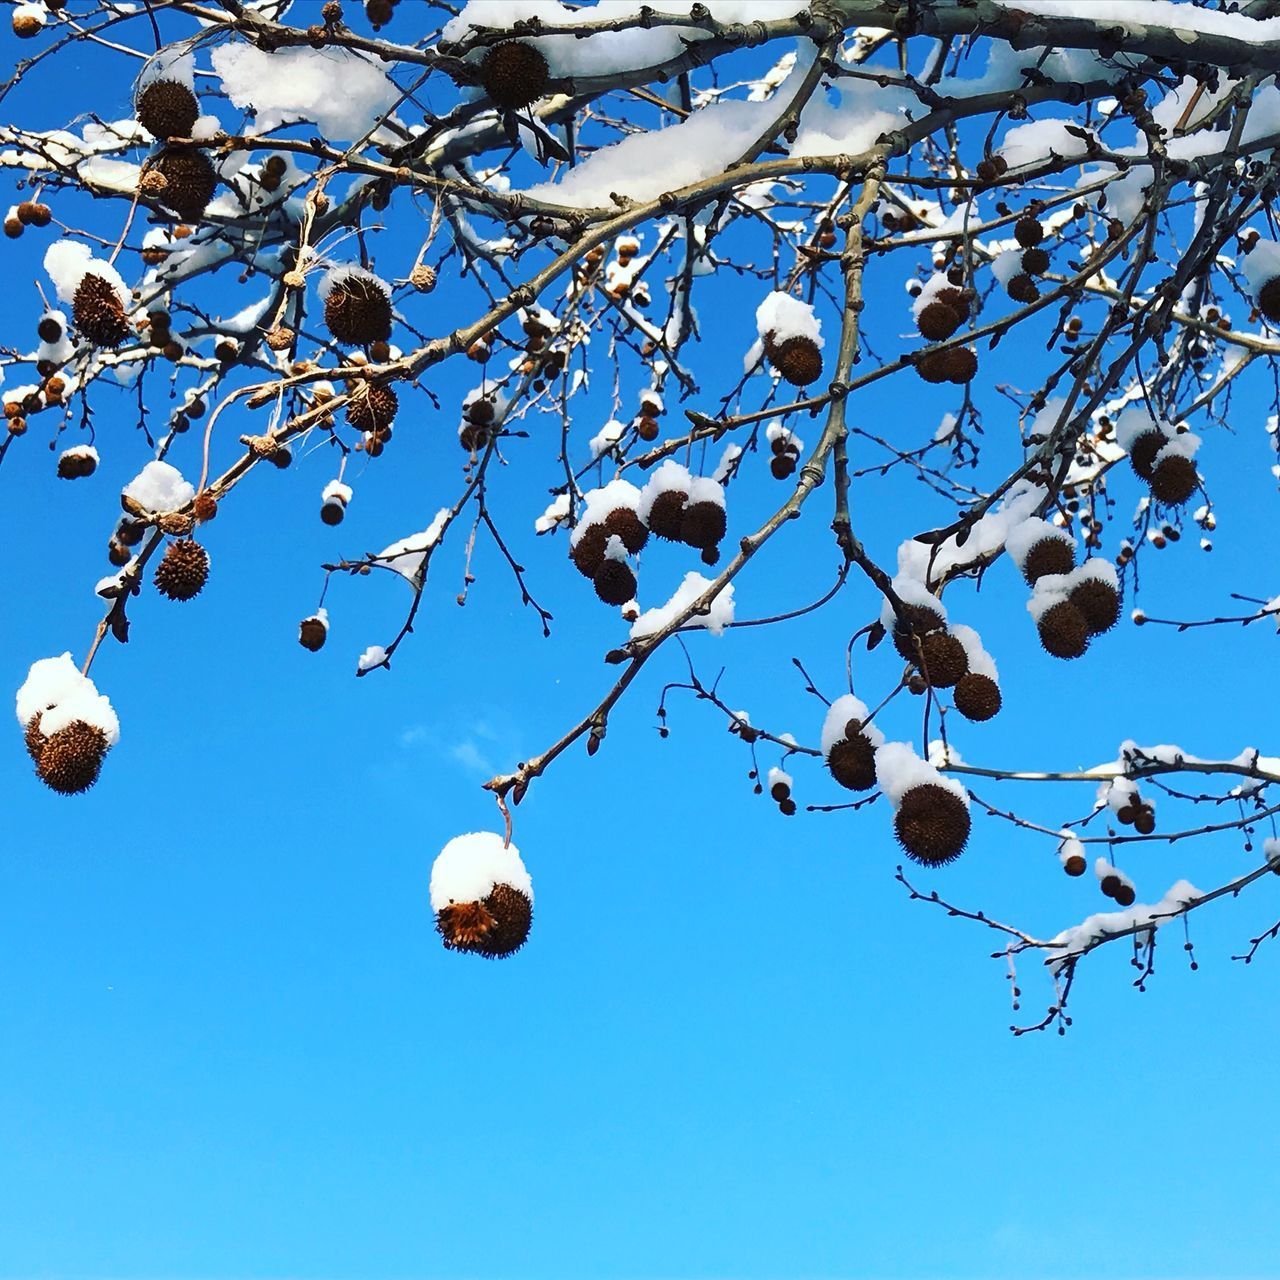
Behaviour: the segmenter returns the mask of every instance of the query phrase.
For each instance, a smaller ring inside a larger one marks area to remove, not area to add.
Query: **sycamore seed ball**
[[[203,546],[191,539],[180,539],[170,543],[155,571],[154,582],[158,591],[167,598],[178,601],[187,601],[198,595],[207,581],[209,570],[209,556]]]
[[[91,788],[97,781],[108,747],[106,735],[101,728],[81,720],[76,720],[49,736],[41,745],[36,760],[36,771],[41,780],[54,791],[66,795],[79,794]]]
[[[1161,502],[1167,505],[1179,506],[1185,504],[1197,490],[1199,482],[1194,460],[1179,454],[1164,456],[1155,467],[1150,482],[1153,495]]]
[[[1023,562],[1022,573],[1029,586],[1034,586],[1040,577],[1047,575],[1058,575],[1070,573],[1075,566],[1074,546],[1064,539],[1052,538],[1042,538],[1031,546]]]
[[[964,801],[949,789],[938,784],[928,783],[910,788],[903,796],[895,817],[895,833],[907,856],[924,866],[942,866],[958,858],[966,845],[970,830],[970,815]]]
[[[1121,599],[1116,589],[1107,582],[1096,578],[1089,578],[1078,584],[1070,593],[1069,601],[1082,613],[1091,636],[1108,632],[1119,620],[1121,609]]]
[[[954,636],[944,630],[937,630],[925,635],[920,644],[920,663],[923,673],[931,685],[937,688],[951,688],[968,672],[968,656],[962,643]]]
[[[548,64],[540,51],[532,45],[518,41],[506,41],[489,48],[481,63],[481,82],[490,99],[501,108],[511,110],[527,107],[544,95],[549,78]]]
[[[806,335],[794,335],[777,344],[767,343],[767,351],[770,362],[786,381],[798,387],[805,387],[816,381],[821,376],[823,365],[821,352],[816,342]]]
[[[162,141],[175,137],[189,138],[199,116],[199,103],[193,91],[185,85],[168,79],[157,79],[148,84],[138,96],[136,104],[137,118],[144,129],[155,138]]]
[[[827,764],[832,777],[840,786],[853,791],[865,791],[874,786],[876,781],[874,753],[875,749],[869,738],[857,728],[850,732],[846,729],[846,736],[833,744],[827,756]]]
[[[1042,646],[1050,655],[1063,659],[1073,659],[1082,656],[1089,646],[1089,632],[1085,617],[1077,607],[1067,599],[1053,605],[1042,614],[1037,625]]]
[[[350,274],[334,282],[325,301],[325,323],[335,339],[349,345],[361,346],[388,340],[391,332],[392,310],[390,297],[380,283],[363,275]]]
[[[1002,697],[998,684],[987,675],[969,672],[960,678],[955,687],[953,698],[956,709],[967,719],[974,722],[984,722],[998,714],[1002,705]]]
[[[623,561],[606,558],[595,572],[593,582],[597,596],[606,604],[620,606],[635,598],[637,584],[635,576],[629,566]]]

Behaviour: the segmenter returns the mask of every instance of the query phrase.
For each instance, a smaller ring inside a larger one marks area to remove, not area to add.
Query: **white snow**
[[[949,627],[950,633],[963,645],[968,661],[969,673],[986,676],[998,684],[999,680],[996,664],[992,656],[984,649],[979,632],[964,624],[954,624]]]
[[[576,547],[589,526],[604,522],[611,513],[618,510],[640,511],[642,492],[627,480],[616,479],[601,487],[583,494],[584,507],[580,518],[571,535],[570,547]]]
[[[438,913],[449,905],[483,901],[500,883],[517,890],[533,901],[532,881],[516,846],[504,844],[503,837],[493,832],[475,832],[454,837],[444,847],[433,863],[429,888],[432,910]]]
[[[78,719],[102,729],[109,747],[119,742],[120,730],[118,718],[107,697],[99,693],[93,681],[81,673],[72,660],[70,653],[66,652],[58,657],[39,660],[31,665],[26,679],[17,692],[16,709],[18,720],[25,727],[37,713],[41,716],[40,726],[42,734],[49,736]]]
[[[644,611],[632,625],[629,636],[634,640],[648,637],[663,630],[712,587],[713,582],[695,570],[686,574],[680,586],[665,605]],[[734,618],[734,586],[730,582],[711,600],[708,614],[694,614],[683,625],[687,627],[703,627],[715,635],[721,635]]]
[[[1177,880],[1158,903],[1150,904],[1136,903],[1131,907],[1117,911],[1096,913],[1077,924],[1062,931],[1052,939],[1052,950],[1048,953],[1047,962],[1054,973],[1058,972],[1066,961],[1106,938],[1137,929],[1140,939],[1143,932],[1154,930],[1203,897],[1203,893],[1186,880]]]
[[[355,264],[342,264],[330,268],[321,278],[317,291],[322,301],[326,300],[334,287],[348,280],[357,279],[367,282],[377,287],[384,295],[390,296],[390,286],[375,274]]]
[[[598,459],[607,454],[615,446],[627,429],[626,424],[616,419],[611,419],[605,423],[600,432],[589,440],[589,449],[593,460]]]
[[[1114,433],[1118,446],[1126,452],[1131,450],[1135,442],[1144,434],[1155,432],[1168,436],[1172,433],[1171,426],[1155,418],[1146,406],[1136,406],[1128,409],[1115,420]]]
[[[997,150],[1012,170],[1049,160],[1051,153],[1063,159],[1069,159],[1086,156],[1088,148],[1085,140],[1068,131],[1071,127],[1086,133],[1077,121],[1057,118],[1032,121],[1009,129]]]
[[[1027,518],[1010,530],[1005,539],[1005,548],[1021,572],[1033,546],[1045,540],[1061,541],[1074,549],[1075,543],[1073,536],[1065,530],[1038,517],[1031,516]]]
[[[49,245],[44,258],[44,267],[54,284],[59,300],[67,304],[73,304],[76,292],[85,275],[91,273],[100,277],[114,288],[124,306],[130,303],[130,292],[120,274],[112,264],[94,258],[89,247],[81,242],[62,239]]]
[[[903,604],[925,607],[940,617],[944,624],[947,619],[947,610],[941,599],[928,590],[924,583],[913,577],[899,575],[892,580],[891,585],[895,594]],[[897,625],[897,617],[890,599],[886,596],[882,601],[880,619],[882,625],[891,633]]]
[[[756,314],[757,333],[762,340],[771,334],[776,345],[791,337],[800,336],[810,338],[820,349],[824,344],[820,330],[820,323],[812,305],[781,291],[774,291],[767,296],[757,309]]]
[[[395,542],[384,549],[376,558],[378,562],[400,574],[415,586],[420,586],[427,553],[438,541],[450,517],[450,507],[440,509],[428,527],[422,531]]]
[[[884,742],[884,733],[873,723],[867,723],[870,712],[865,703],[853,694],[846,694],[837,698],[829,707],[823,723],[821,738],[821,748],[824,756],[829,756],[832,746],[845,738],[848,721],[854,719],[862,721],[862,734],[869,739],[873,748],[879,748]]]
[[[647,525],[654,501],[662,493],[668,491],[678,491],[687,494],[691,492],[693,479],[687,468],[673,459],[666,459],[651,474],[640,494],[640,500],[636,510],[641,520]]]
[[[967,791],[957,780],[943,777],[934,766],[918,756],[909,744],[902,742],[886,742],[876,750],[875,757],[877,783],[896,810],[907,792],[923,785],[937,785],[949,791],[963,801],[967,810],[969,802]]]
[[[374,668],[383,663],[388,656],[385,647],[378,645],[371,645],[360,656],[358,660],[358,671],[364,672]]]
[[[195,489],[173,465],[159,460],[146,464],[141,472],[123,489],[123,495],[136,501],[146,510],[154,512],[166,512],[180,509],[195,498]]]
[[[1280,275],[1280,244],[1275,241],[1259,239],[1248,253],[1243,256],[1240,266],[1249,288],[1256,298],[1261,289],[1271,280]]]
[[[352,501],[353,493],[352,488],[346,484],[336,479],[329,482],[322,491],[322,502],[339,501],[344,507]]]
[[[540,535],[548,533],[566,524],[569,520],[571,509],[570,495],[566,492],[556,496],[541,515],[535,519],[535,532]]]

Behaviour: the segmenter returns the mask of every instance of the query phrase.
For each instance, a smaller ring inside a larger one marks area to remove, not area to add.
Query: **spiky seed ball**
[[[1133,441],[1129,453],[1130,462],[1133,470],[1139,478],[1149,483],[1153,477],[1155,457],[1167,442],[1167,437],[1159,430],[1150,430],[1141,434]]]
[[[390,297],[378,283],[364,276],[350,275],[335,282],[325,300],[325,323],[336,340],[349,345],[364,345],[388,340],[391,332],[392,310]]]
[[[1181,506],[1195,493],[1199,483],[1194,461],[1182,455],[1174,454],[1165,457],[1155,466],[1150,482],[1153,495],[1161,502],[1168,505]]]
[[[949,350],[927,350],[915,362],[915,370],[923,380],[931,384],[941,384],[949,381]]]
[[[12,30],[18,38],[33,38],[41,32],[43,25],[39,18],[29,13],[19,13],[15,12],[11,20]]]
[[[637,584],[635,576],[629,566],[623,561],[605,558],[594,574],[593,582],[596,593],[600,600],[607,604],[620,606],[635,598]]]
[[[527,940],[532,922],[532,903],[524,893],[510,885],[497,884],[485,898],[478,902],[448,904],[437,913],[437,927],[446,948],[483,955],[488,958],[501,958],[514,954]]]
[[[1257,302],[1258,309],[1265,318],[1273,322],[1280,322],[1280,275],[1265,283],[1259,292]]]
[[[148,84],[137,97],[136,114],[139,122],[148,133],[161,141],[174,137],[189,138],[199,116],[199,104],[195,94],[188,86],[171,80],[157,79]]]
[[[128,564],[132,554],[128,548],[113,537],[108,544],[108,558],[111,565],[117,568],[121,568]]]
[[[1029,304],[1039,300],[1040,293],[1032,277],[1024,272],[1012,277],[1008,282],[1006,288],[1007,294],[1012,300],[1022,304]]]
[[[63,335],[63,327],[57,317],[50,315],[45,315],[39,322],[37,326],[37,333],[41,341],[52,344],[60,341]]]
[[[1043,538],[1031,546],[1023,562],[1022,573],[1028,585],[1034,586],[1040,577],[1048,575],[1058,575],[1070,573],[1075,567],[1074,546],[1065,540],[1056,538]]]
[[[694,501],[684,509],[679,539],[693,548],[707,549],[716,547],[724,537],[727,529],[726,509],[717,503],[706,501]]]
[[[930,341],[942,341],[954,334],[963,322],[963,318],[958,311],[944,303],[934,300],[923,307],[916,319],[917,327],[921,335]]]
[[[606,536],[616,535],[620,538],[629,553],[635,554],[640,551],[648,541],[649,531],[641,521],[636,512],[628,508],[617,508],[609,513],[602,526]]]
[[[299,643],[310,652],[318,652],[324,645],[327,638],[328,629],[320,618],[314,616],[304,619],[299,626]]]
[[[688,493],[677,489],[667,489],[658,494],[651,506],[648,521],[649,529],[655,536],[671,541],[681,541],[684,512],[688,499]]]
[[[874,786],[876,781],[874,755],[874,748],[869,738],[860,731],[844,737],[833,744],[827,756],[827,764],[832,777],[840,786],[853,791],[864,791]]]
[[[362,383],[352,389],[346,408],[345,416],[350,425],[366,433],[374,433],[392,427],[398,411],[398,397],[390,386],[379,383]]]
[[[1087,868],[1087,863],[1083,854],[1075,853],[1068,856],[1063,862],[1063,869],[1068,876],[1075,877],[1083,876]]]
[[[1027,214],[1016,221],[1014,227],[1014,235],[1019,245],[1025,248],[1031,248],[1037,245],[1042,241],[1044,234],[1043,228],[1039,220]]]
[[[1048,271],[1050,264],[1049,254],[1043,249],[1039,247],[1026,249],[1021,258],[1022,270],[1030,275],[1043,275]]]
[[[1107,874],[1100,879],[1100,889],[1103,894],[1109,898],[1116,899],[1121,887],[1122,882],[1117,874]]]
[[[926,634],[921,642],[921,667],[930,684],[935,687],[952,688],[968,672],[968,658],[964,646],[956,637],[945,631],[937,630]]]
[[[1050,655],[1064,659],[1073,659],[1082,656],[1088,648],[1089,634],[1087,623],[1081,611],[1070,601],[1064,600],[1053,605],[1042,614],[1037,625],[1042,646]]]
[[[1002,697],[998,684],[986,674],[968,672],[956,683],[953,698],[956,709],[967,719],[974,722],[985,722],[999,713],[1002,705]]]
[[[946,285],[937,289],[933,297],[933,301],[941,303],[951,308],[959,314],[962,321],[969,318],[971,311],[971,303],[974,296],[973,290],[964,288],[954,285]]]
[[[165,205],[175,211],[184,221],[199,222],[216,190],[217,173],[209,159],[202,151],[194,148],[170,146],[165,148],[152,162],[152,171],[164,177],[165,185],[160,198]]]
[[[944,627],[946,621],[941,613],[926,605],[908,603],[903,606],[903,613],[898,619],[892,631],[892,641],[896,650],[905,661],[916,663],[917,655],[913,633],[923,641],[925,636]]]
[[[785,380],[798,387],[805,387],[816,381],[821,375],[823,367],[821,351],[814,340],[804,335],[793,335],[777,345],[768,344],[769,361]]]
[[[1130,907],[1134,904],[1136,896],[1134,888],[1131,885],[1121,882],[1113,897],[1118,905],[1124,908]]]
[[[102,729],[80,719],[51,734],[41,746],[36,763],[37,774],[45,784],[58,793],[69,795],[86,791],[97,781],[108,746],[106,736]]]
[[[167,598],[179,601],[190,600],[200,593],[208,578],[209,566],[209,556],[203,546],[191,539],[182,539],[171,542],[154,573],[154,582],[158,591]]]
[[[1110,583],[1096,578],[1087,578],[1072,589],[1069,600],[1082,614],[1091,635],[1103,634],[1115,626],[1120,617],[1121,603],[1119,594]]]
[[[40,723],[43,712],[36,712],[27,723],[24,729],[24,743],[27,751],[33,763],[38,763],[40,753],[46,741],[45,735],[40,731]]]
[[[570,556],[576,568],[586,577],[593,578],[603,562],[609,535],[602,522],[586,526],[582,531],[576,543],[571,547]]]
[[[907,856],[917,863],[928,866],[942,866],[958,858],[966,845],[970,830],[970,815],[964,802],[949,789],[933,783],[911,787],[903,796],[895,818],[895,833]]]
[[[1155,829],[1155,816],[1154,811],[1150,806],[1142,805],[1135,815],[1133,826],[1138,833],[1144,835],[1151,835]]]
[[[518,41],[505,41],[490,48],[481,62],[481,82],[490,99],[501,108],[511,110],[528,106],[543,96],[549,79],[549,69],[543,54],[532,45]]]
[[[977,372],[978,362],[976,354],[972,349],[965,347],[955,347],[944,350],[946,376],[948,381],[957,385],[968,384]]]
[[[116,348],[131,335],[123,304],[114,286],[100,275],[90,272],[85,274],[75,292],[72,309],[74,321],[79,332],[94,346]]]

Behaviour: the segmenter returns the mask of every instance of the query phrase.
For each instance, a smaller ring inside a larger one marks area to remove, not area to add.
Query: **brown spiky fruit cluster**
[[[59,478],[66,479],[85,478],[94,474],[97,468],[97,462],[93,454],[75,449],[71,449],[60,455],[57,464],[57,474]]]
[[[1002,705],[1002,697],[998,684],[990,676],[969,671],[956,682],[953,699],[956,710],[967,719],[974,722],[983,722],[989,720],[999,713]]]
[[[1150,481],[1152,494],[1159,502],[1173,506],[1180,506],[1186,503],[1197,490],[1199,481],[1195,464],[1192,459],[1180,454],[1168,454],[1155,465]]]
[[[1044,228],[1037,218],[1028,214],[1021,217],[1014,223],[1014,235],[1019,245],[1025,249],[1034,247],[1040,244],[1044,237]]]
[[[977,355],[969,348],[957,346],[926,351],[915,362],[916,371],[924,381],[934,384],[949,383],[960,385],[969,383],[977,372]]]
[[[771,364],[786,381],[798,387],[807,387],[822,375],[823,363],[821,350],[813,339],[805,335],[793,335],[776,344],[770,334],[765,343],[766,354]]]
[[[1139,478],[1150,483],[1153,477],[1156,456],[1168,441],[1164,433],[1158,430],[1151,430],[1142,433],[1134,440],[1129,451],[1129,457],[1132,469]]]
[[[106,736],[102,729],[78,719],[45,738],[36,731],[39,739],[37,750],[32,751],[33,739],[29,730],[27,737],[28,750],[32,752],[38,776],[51,790],[66,795],[79,794],[91,788],[98,779],[108,747]]]
[[[1280,322],[1280,277],[1275,277],[1265,283],[1259,292],[1257,302],[1259,312],[1268,320],[1274,323]]]
[[[319,616],[312,616],[303,620],[299,625],[299,644],[310,652],[317,652],[323,647],[327,639],[328,628]]]
[[[1110,873],[1101,877],[1100,888],[1104,895],[1113,900],[1122,907],[1132,906],[1136,898],[1135,890],[1132,885],[1123,880],[1118,874]]]
[[[930,685],[939,688],[951,688],[968,673],[968,658],[966,650],[960,640],[946,630],[933,630],[921,639],[919,665]]]
[[[846,726],[845,736],[834,743],[827,755],[827,764],[832,777],[840,786],[853,791],[866,791],[876,784],[874,749],[871,741],[863,731],[861,722],[855,718],[850,720]]]
[[[162,141],[172,138],[189,138],[199,116],[199,104],[195,94],[188,86],[171,80],[157,79],[148,84],[138,96],[135,106],[138,121],[151,136]]]
[[[1117,821],[1122,825],[1131,826],[1141,835],[1151,835],[1156,828],[1154,807],[1143,800],[1136,790],[1127,803],[1121,806],[1116,812]]]
[[[477,902],[450,904],[437,913],[437,928],[447,949],[473,953],[490,958],[500,958],[512,955],[523,946],[529,935],[532,919],[532,903],[524,893],[506,884],[497,884],[485,898]]]
[[[701,550],[705,563],[714,564],[719,556],[718,548],[727,530],[727,519],[725,507],[717,502],[702,499],[688,502],[683,511],[680,532],[680,540],[689,546]]]
[[[609,605],[621,606],[635,598],[637,583],[634,573],[624,561],[603,556],[601,563],[593,575],[593,583],[596,593],[600,600]]]
[[[1070,592],[1069,600],[1082,614],[1090,634],[1097,635],[1107,632],[1118,623],[1121,610],[1121,601],[1118,591],[1108,582],[1092,577],[1079,582]]]
[[[648,519],[649,530],[656,536],[669,541],[680,541],[683,525],[684,511],[688,501],[688,492],[673,488],[664,490],[653,500]]]
[[[209,570],[209,557],[204,547],[192,539],[178,539],[169,544],[154,574],[154,583],[158,591],[167,598],[179,601],[187,601],[199,594],[207,581]]]
[[[904,605],[892,632],[892,641],[896,650],[905,661],[915,663],[918,658],[916,643],[917,638],[922,642],[927,635],[945,628],[945,619],[940,610],[935,610],[926,605],[909,603]]]
[[[957,859],[966,845],[970,830],[970,815],[964,802],[950,790],[938,784],[928,783],[910,788],[904,794],[895,817],[895,833],[907,856],[923,866],[942,866]]]
[[[390,339],[392,319],[392,307],[389,295],[377,282],[361,275],[348,275],[333,284],[325,301],[325,324],[336,340],[349,345],[363,346]]]
[[[638,553],[647,543],[649,531],[636,512],[628,507],[619,507],[610,512],[602,524],[606,539],[610,536],[618,536],[628,552],[632,554]]]
[[[375,434],[391,430],[398,411],[398,396],[390,386],[381,383],[362,382],[348,386],[350,398],[347,403],[345,416],[350,425],[367,434]]]
[[[935,297],[923,307],[916,318],[917,328],[921,335],[931,342],[942,341],[952,336],[960,327],[964,318],[960,311]]]
[[[197,222],[201,220],[215,192],[217,181],[216,170],[204,152],[195,148],[168,146],[152,160],[149,172],[163,179],[163,185],[159,185],[157,195],[164,205],[173,210],[186,222]]]
[[[122,344],[131,334],[124,306],[114,286],[100,275],[89,271],[84,275],[75,292],[72,309],[74,322],[81,335],[94,346],[114,348]]]
[[[1034,586],[1041,577],[1048,575],[1061,575],[1070,573],[1075,567],[1074,545],[1064,539],[1045,537],[1031,545],[1023,562],[1022,573],[1028,585]]]
[[[1043,648],[1051,655],[1063,659],[1073,659],[1082,656],[1089,646],[1089,630],[1084,616],[1078,608],[1068,600],[1061,600],[1044,611],[1036,625]]]
[[[771,443],[772,457],[770,463],[771,474],[775,479],[782,480],[789,478],[795,472],[799,457],[799,448],[792,435],[777,436]]]
[[[548,64],[540,51],[532,45],[518,41],[506,41],[490,47],[480,65],[481,81],[486,93],[495,104],[503,109],[512,110],[529,106],[543,96],[549,80]]]

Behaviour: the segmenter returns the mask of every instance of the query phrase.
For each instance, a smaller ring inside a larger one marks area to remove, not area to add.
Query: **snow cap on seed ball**
[[[938,616],[944,625],[947,619],[947,610],[941,599],[928,590],[924,583],[913,577],[901,573],[891,581],[891,585],[899,600],[906,605],[926,608]],[[890,633],[899,624],[890,598],[885,597],[882,602],[880,621]]]
[[[1129,453],[1135,442],[1144,435],[1155,432],[1168,437],[1174,433],[1168,423],[1154,417],[1145,406],[1134,406],[1124,411],[1115,421],[1114,429],[1117,446]]]
[[[828,709],[823,725],[821,737],[821,747],[824,756],[828,756],[836,743],[846,738],[846,729],[850,719],[858,719],[862,724],[861,733],[870,741],[873,748],[879,748],[884,742],[884,733],[874,724],[868,724],[869,710],[864,702],[852,694],[846,694],[836,699]]]
[[[1158,466],[1163,459],[1177,456],[1189,459],[1194,459],[1201,443],[1200,437],[1189,431],[1174,435],[1164,444],[1156,455],[1154,465]]]
[[[824,343],[820,330],[820,323],[812,306],[784,292],[776,291],[769,294],[756,310],[757,331],[762,341],[770,338],[775,347],[792,337],[804,337],[810,339],[821,349]]]
[[[672,459],[667,459],[662,462],[649,477],[644,487],[640,492],[640,500],[636,509],[641,521],[647,525],[654,502],[664,492],[675,491],[690,494],[693,478],[686,467]]]
[[[66,304],[74,304],[76,293],[86,275],[92,274],[101,278],[114,289],[122,305],[127,307],[131,300],[130,292],[122,277],[114,266],[104,261],[94,259],[90,248],[81,242],[63,239],[50,244],[44,256],[44,267],[55,287],[59,300]]]
[[[39,660],[32,665],[16,697],[17,717],[24,728],[39,713],[41,734],[47,737],[76,721],[82,721],[101,730],[109,747],[118,743],[120,735],[119,720],[107,697],[99,693],[93,681],[79,671],[68,652],[58,657]]]
[[[621,509],[629,510],[637,513],[644,522],[644,515],[641,511],[642,492],[634,485],[623,479],[615,479],[604,486],[590,491],[584,495],[584,504],[581,516],[570,537],[570,548],[576,547],[588,528],[593,525],[602,524],[612,512]]]
[[[1020,571],[1024,569],[1027,557],[1032,547],[1045,540],[1055,540],[1063,542],[1074,550],[1075,542],[1074,537],[1067,531],[1043,519],[1033,516],[1022,521],[1011,529],[1005,538],[1005,548]]]
[[[437,913],[452,904],[483,901],[500,884],[509,885],[533,901],[532,882],[515,845],[504,845],[502,836],[491,832],[477,832],[456,836],[448,842],[433,863],[429,890],[432,909]]]
[[[970,674],[986,676],[998,685],[998,673],[995,661],[983,646],[980,635],[972,628],[964,624],[953,624],[949,629],[951,634],[961,643],[968,659],[968,669]]]
[[[938,786],[950,792],[962,801],[967,811],[969,803],[967,791],[958,781],[943,776],[930,764],[918,756],[909,744],[902,742],[886,742],[876,750],[875,757],[877,783],[896,811],[907,792],[917,787],[932,785]]]

